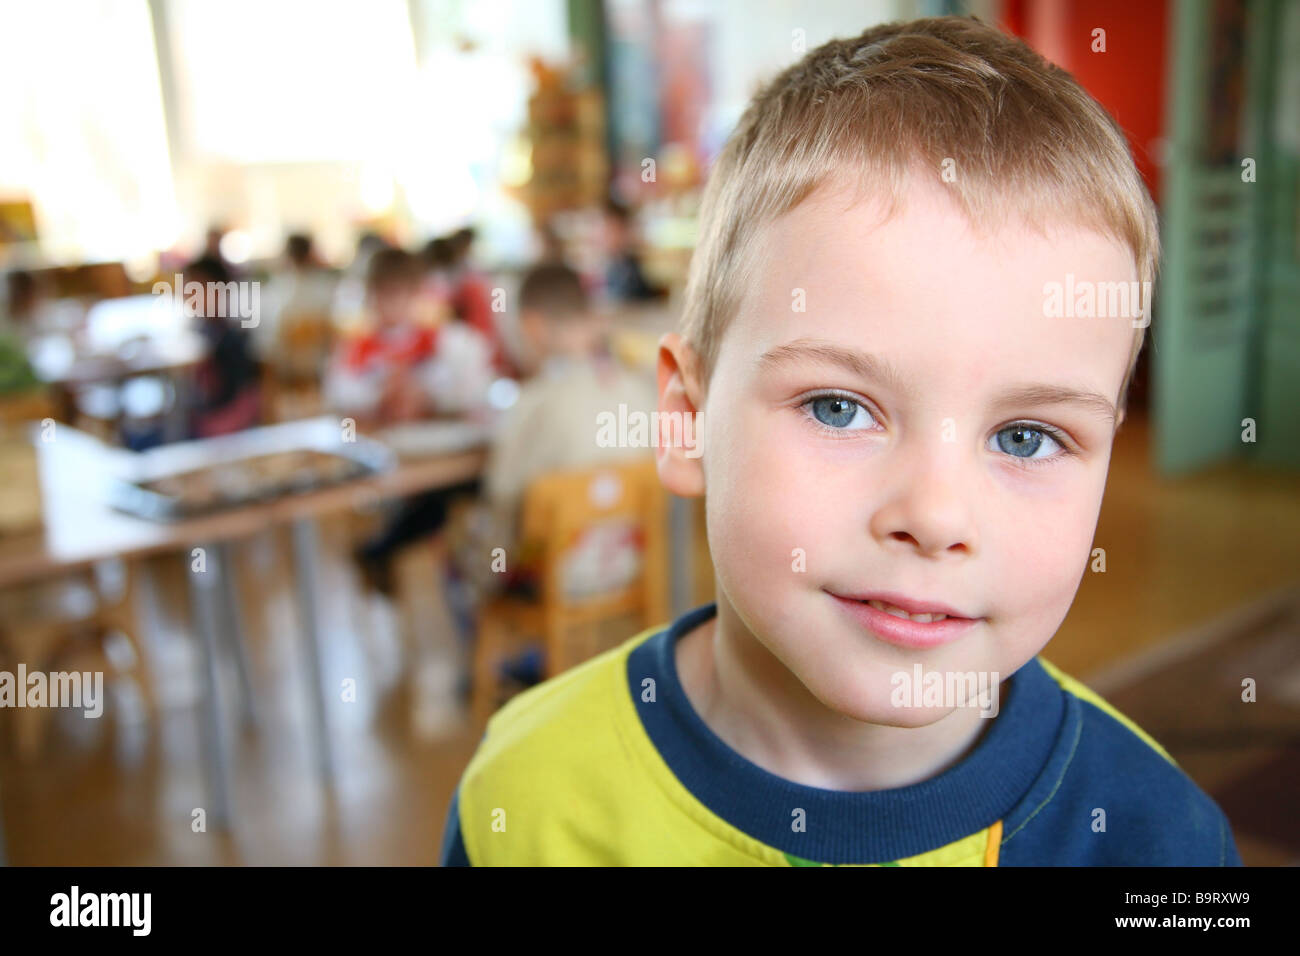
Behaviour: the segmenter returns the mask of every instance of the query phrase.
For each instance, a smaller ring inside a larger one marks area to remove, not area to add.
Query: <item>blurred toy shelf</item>
[[[535,57],[529,64],[538,85],[528,104],[529,119],[524,134],[531,146],[532,176],[515,190],[517,197],[527,206],[537,223],[544,223],[555,213],[600,203],[604,199],[609,167],[605,144],[604,97],[598,87],[579,87],[569,68],[552,66]]]

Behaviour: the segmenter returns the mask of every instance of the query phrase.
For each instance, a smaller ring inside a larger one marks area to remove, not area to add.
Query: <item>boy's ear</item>
[[[703,401],[696,376],[697,356],[693,348],[676,333],[667,333],[659,341],[657,376],[658,380],[660,431],[656,452],[658,473],[665,488],[681,497],[698,497],[704,494],[705,487],[702,463],[702,417],[699,406]]]

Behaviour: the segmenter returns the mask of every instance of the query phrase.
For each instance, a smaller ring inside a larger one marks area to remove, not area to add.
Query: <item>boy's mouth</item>
[[[856,594],[841,594],[834,592],[827,592],[844,599],[869,604],[880,610],[902,618],[916,620],[925,623],[946,618],[973,619],[959,610],[938,602],[914,599],[896,593],[876,592]]]
[[[924,648],[946,643],[967,633],[979,620],[965,615],[951,607],[937,602],[915,600],[901,595],[880,593],[844,595],[827,591],[853,618],[882,640],[905,647]]]
[[[863,602],[877,609],[901,618],[922,623],[927,623],[946,619],[949,615],[941,613],[924,612],[917,614],[912,614],[892,604],[873,599]]]

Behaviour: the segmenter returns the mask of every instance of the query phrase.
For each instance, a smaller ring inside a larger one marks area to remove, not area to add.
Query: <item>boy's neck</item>
[[[993,720],[982,717],[976,708],[960,707],[933,724],[915,729],[869,724],[835,713],[814,697],[792,672],[751,634],[719,590],[716,615],[679,640],[675,652],[679,677],[690,703],[703,722],[729,747],[765,770],[796,783],[826,789],[855,792],[898,788],[922,782],[957,764],[972,748]]]

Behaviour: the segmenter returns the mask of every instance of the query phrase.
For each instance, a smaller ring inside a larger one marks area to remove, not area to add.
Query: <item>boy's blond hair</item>
[[[699,357],[695,374],[706,387],[721,339],[754,275],[758,230],[795,207],[836,174],[857,172],[860,191],[882,197],[890,214],[896,209],[908,176],[930,172],[947,186],[972,225],[993,226],[1013,215],[1039,229],[1060,222],[1088,227],[1131,248],[1140,282],[1154,282],[1159,260],[1159,236],[1155,207],[1133,163],[1124,135],[1110,115],[1063,70],[1049,63],[1023,42],[973,18],[944,17],[875,26],[854,39],[828,41],[777,76],[754,96],[716,161],[702,199],[700,235],[687,283],[682,332]],[[1145,333],[1138,328],[1118,402],[1122,410]]]

